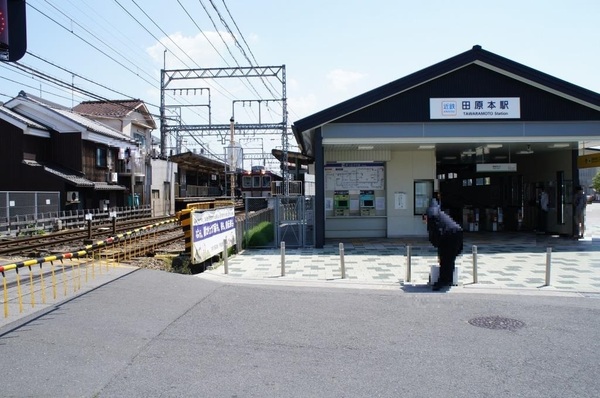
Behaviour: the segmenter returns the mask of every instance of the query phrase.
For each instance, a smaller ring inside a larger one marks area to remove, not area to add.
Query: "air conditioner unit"
[[[79,202],[79,192],[77,191],[68,191],[67,194],[67,202],[73,203],[75,202]]]
[[[112,173],[109,173],[109,182],[113,183],[117,183],[118,181],[118,173],[114,172],[110,172]]]

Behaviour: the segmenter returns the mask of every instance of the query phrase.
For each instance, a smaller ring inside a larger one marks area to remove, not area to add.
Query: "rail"
[[[120,221],[140,218],[151,217],[152,211],[150,204],[145,206],[112,208],[106,211],[99,209],[73,210],[24,215],[19,215],[8,217],[0,217],[0,235],[5,235],[22,236],[39,234],[62,229],[83,228],[87,225],[87,221],[86,216],[91,213],[93,226],[103,225],[111,222],[111,213],[116,213],[116,218]]]

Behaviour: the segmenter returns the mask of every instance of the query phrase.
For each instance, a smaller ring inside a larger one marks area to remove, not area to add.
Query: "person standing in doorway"
[[[581,186],[577,186],[574,197],[573,201],[574,211],[574,221],[575,231],[574,238],[583,238],[585,231],[585,211],[587,203],[585,195]]]
[[[538,229],[539,233],[544,234],[547,232],[548,212],[549,196],[542,184],[541,189],[539,200],[539,216]]]
[[[436,199],[431,199],[430,205],[427,210],[427,227],[430,241],[433,246],[437,248],[440,267],[440,271],[438,281],[433,284],[432,288],[435,292],[443,287],[453,285],[453,280],[456,257],[463,251],[463,232],[461,227],[448,215],[442,211]]]

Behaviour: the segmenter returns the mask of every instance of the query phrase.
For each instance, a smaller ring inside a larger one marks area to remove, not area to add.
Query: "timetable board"
[[[325,190],[329,191],[342,190],[383,190],[385,178],[384,170],[384,163],[380,162],[370,162],[368,163],[338,163],[328,164],[324,166],[325,180]]]

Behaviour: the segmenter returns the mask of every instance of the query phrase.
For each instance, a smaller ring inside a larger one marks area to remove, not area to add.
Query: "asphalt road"
[[[148,270],[138,270],[63,303],[0,328],[0,390],[3,397],[419,397],[597,397],[600,390],[600,298],[444,293],[407,293],[400,290],[382,290],[224,284],[199,278]]]

